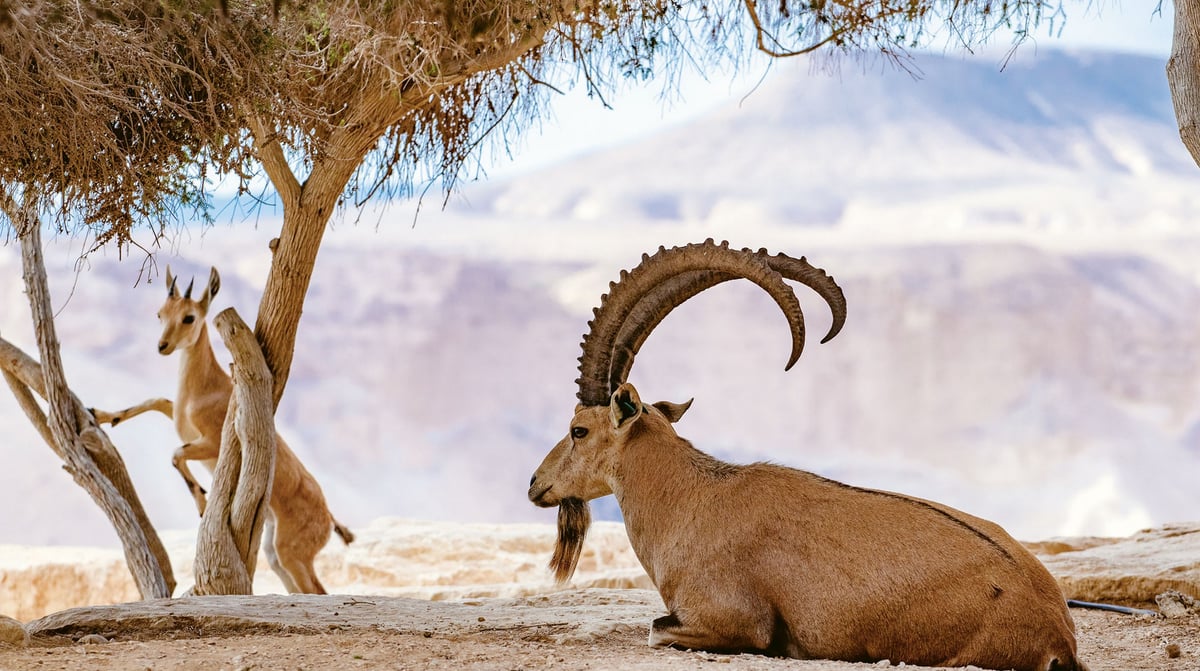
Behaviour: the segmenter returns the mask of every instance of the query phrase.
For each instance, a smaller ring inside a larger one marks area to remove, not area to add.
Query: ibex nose
[[[167,349],[168,345],[167,341],[163,340],[165,341],[160,341],[158,345],[158,350],[161,354],[162,353]]]

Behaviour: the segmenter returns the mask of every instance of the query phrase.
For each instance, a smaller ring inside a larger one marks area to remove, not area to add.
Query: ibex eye
[[[584,438],[588,433],[588,429],[584,427],[575,427],[571,429],[571,434],[573,438],[578,439]]]
[[[194,315],[187,315],[183,317],[182,322],[184,324],[192,324],[195,320]]]

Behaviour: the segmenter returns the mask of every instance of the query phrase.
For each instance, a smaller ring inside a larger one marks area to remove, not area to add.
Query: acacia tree
[[[266,174],[284,212],[254,330],[258,348],[235,348],[235,371],[254,369],[255,350],[263,355],[270,383],[258,391],[237,376],[233,404],[277,407],[287,382],[303,302],[328,220],[343,205],[404,193],[434,178],[451,188],[486,139],[502,141],[540,119],[554,86],[581,82],[602,100],[626,77],[672,76],[684,62],[703,70],[742,63],[755,49],[777,58],[807,53],[880,53],[899,60],[908,49],[941,40],[972,44],[1005,27],[1026,35],[1054,8],[1042,0],[833,0],[760,3],[755,0],[373,0],[271,3],[249,0],[217,4],[204,0],[34,0],[0,7],[0,129],[0,217],[14,226],[24,250],[41,244],[30,232],[45,224],[69,231],[87,230],[100,243],[128,247],[143,230],[157,239],[170,223],[206,216],[207,177],[232,174],[245,192],[253,175]],[[198,544],[198,581],[208,593],[246,591],[245,576],[231,582],[209,568],[240,561],[251,574],[261,517],[235,515],[263,499],[209,507]],[[218,498],[270,474],[268,430],[241,433],[227,423],[213,495]],[[44,360],[56,353],[49,315],[34,318]],[[236,437],[241,434],[251,468],[226,467],[227,459],[241,459]],[[35,261],[25,280],[45,276]],[[142,541],[124,537],[128,549]]]

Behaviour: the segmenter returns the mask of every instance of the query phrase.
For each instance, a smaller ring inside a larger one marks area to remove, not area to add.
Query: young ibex
[[[160,397],[115,413],[94,411],[99,422],[115,425],[144,412],[155,410],[173,418],[177,433],[184,444],[175,451],[172,462],[184,479],[202,516],[206,505],[205,491],[190,471],[187,461],[199,461],[212,471],[218,458],[222,431],[232,391],[232,381],[217,361],[210,343],[206,322],[210,302],[221,286],[217,269],[211,269],[209,282],[198,300],[193,300],[191,282],[182,296],[177,292],[176,279],[167,268],[168,296],[157,315],[164,328],[158,347],[159,354],[169,355],[178,350],[181,354],[179,384],[175,402]],[[328,541],[331,527],[347,545],[353,540],[352,532],[332,518],[320,486],[276,432],[276,457],[269,504],[270,514],[264,525],[262,545],[270,565],[290,593],[324,594],[325,590],[315,573],[314,558]]]
[[[653,328],[676,306],[713,284],[742,276],[764,287],[788,315],[793,341],[792,364],[802,349],[804,334],[799,305],[785,278],[808,284],[830,304],[835,320],[825,341],[838,333],[846,315],[841,289],[824,272],[798,260],[708,242],[660,251],[611,285],[583,339],[577,408],[567,435],[551,450],[530,481],[529,498],[540,507],[559,506],[559,539],[551,566],[564,581],[573,573],[589,521],[586,500],[614,493],[623,513],[631,545],[670,613],[652,622],[649,644],[729,652],[753,651],[799,658],[810,658],[1023,670],[1086,669],[1076,658],[1074,624],[1059,586],[1038,560],[997,525],[943,505],[895,493],[853,487],[798,470],[770,464],[732,465],[700,452],[672,429],[691,404],[644,403],[626,379],[635,353]]]

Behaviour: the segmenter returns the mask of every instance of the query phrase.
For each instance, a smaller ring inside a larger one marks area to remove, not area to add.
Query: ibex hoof
[[[115,427],[121,420],[119,415],[109,413],[104,411],[89,407],[86,409],[98,425],[108,424]]]

